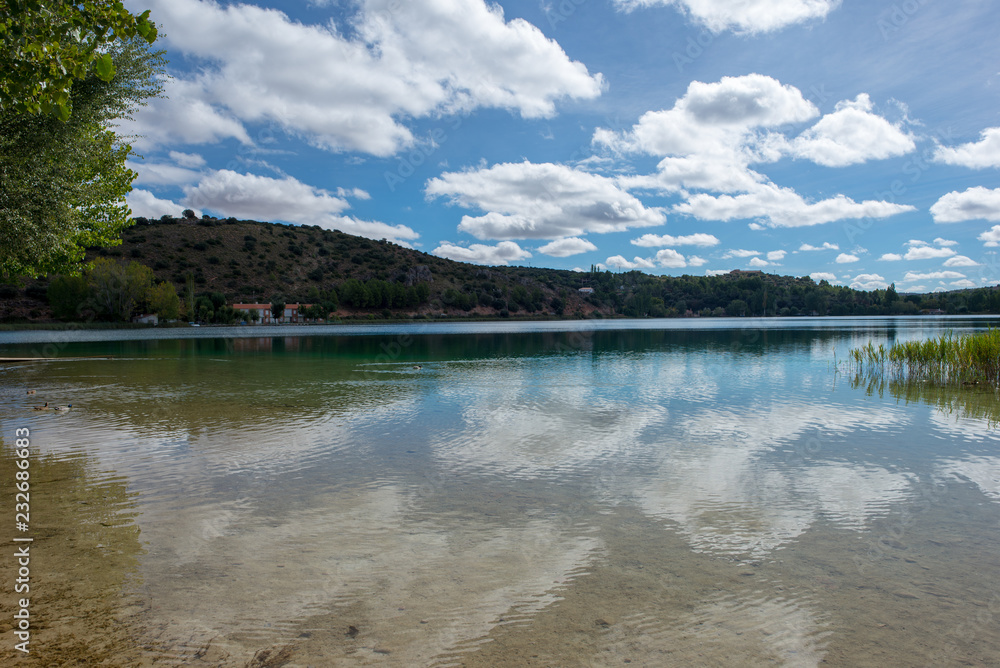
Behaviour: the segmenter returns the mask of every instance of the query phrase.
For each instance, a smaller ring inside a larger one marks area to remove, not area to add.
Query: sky
[[[869,291],[894,284],[900,292],[929,292],[1000,284],[1000,6],[989,0],[576,0],[323,0],[239,2],[196,0],[125,0],[130,11],[152,10],[169,63],[164,97],[154,100],[121,126],[137,154],[128,164],[138,175],[128,201],[135,216],[158,217],[191,208],[199,214],[311,225],[393,242],[446,258],[480,264],[644,272],[656,275],[714,275],[737,269],[801,276]]]

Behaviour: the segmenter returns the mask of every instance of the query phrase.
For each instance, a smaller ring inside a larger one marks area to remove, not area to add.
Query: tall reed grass
[[[1000,388],[1000,330],[991,329],[985,332],[969,334],[956,337],[950,332],[932,340],[896,342],[887,348],[882,343],[876,347],[870,342],[865,346],[851,350],[848,362],[858,372],[873,378],[883,378],[889,380],[921,380],[939,383],[960,383],[985,384]]]

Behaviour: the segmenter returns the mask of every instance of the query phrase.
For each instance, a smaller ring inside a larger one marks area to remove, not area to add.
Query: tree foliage
[[[150,268],[137,262],[125,264],[104,258],[98,258],[88,273],[87,278],[91,293],[92,305],[98,316],[117,321],[127,321],[137,309],[147,304],[154,281],[154,275]]]
[[[75,113],[65,122],[48,115],[21,114],[11,109],[0,111],[0,276],[6,279],[51,273],[78,274],[87,247],[119,245],[121,231],[132,222],[125,198],[136,175],[124,165],[132,147],[107,126],[116,119],[128,118],[133,110],[162,91],[161,76],[165,64],[161,53],[152,53],[143,39],[135,39],[113,45],[109,53],[118,67],[110,82],[93,75],[76,81],[70,93]]]
[[[0,112],[35,115],[41,112],[64,121],[69,119],[74,108],[72,89],[75,82],[94,76],[109,83],[117,73],[117,64],[107,46],[116,42],[140,39],[151,45],[157,38],[157,29],[149,18],[149,9],[136,17],[127,11],[119,0],[88,0],[84,2],[67,2],[63,0],[0,0]]]

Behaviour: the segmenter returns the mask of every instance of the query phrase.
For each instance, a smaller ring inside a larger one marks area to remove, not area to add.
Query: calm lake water
[[[0,333],[0,356],[55,354],[47,363],[0,365],[0,476],[8,517],[1,523],[0,664],[19,658],[12,629],[15,536],[31,536],[31,653],[16,665],[367,666],[1000,666],[1000,400],[985,389],[875,386],[837,366],[852,346],[984,329],[998,323],[988,319],[839,319],[637,321],[177,330],[61,333]],[[14,531],[14,432],[16,428],[31,429],[31,525],[27,534]],[[32,410],[45,401],[73,406],[65,413]]]

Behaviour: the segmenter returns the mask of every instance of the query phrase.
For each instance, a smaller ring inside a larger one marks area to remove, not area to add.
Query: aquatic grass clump
[[[897,342],[887,348],[881,343],[877,348],[870,342],[865,346],[851,350],[849,360],[857,372],[876,378],[895,380],[923,381],[946,384],[950,383],[983,384],[1000,387],[1000,330],[992,329],[984,332],[969,334],[956,337],[950,332],[929,340]]]

